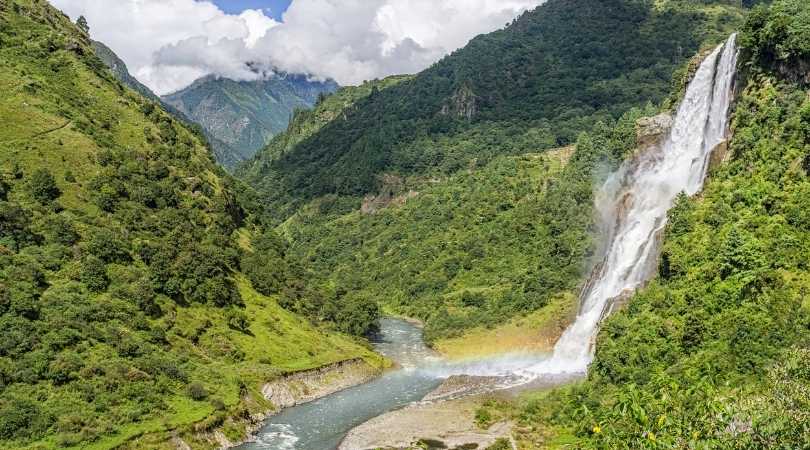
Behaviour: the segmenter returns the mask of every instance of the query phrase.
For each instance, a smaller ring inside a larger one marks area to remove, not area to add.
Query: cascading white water
[[[737,59],[736,35],[732,35],[727,42],[716,49],[703,61],[689,85],[668,137],[660,144],[641,152],[623,164],[606,182],[595,197],[607,244],[603,262],[595,270],[582,295],[579,315],[558,341],[552,357],[528,370],[531,376],[584,373],[593,358],[593,344],[601,319],[607,314],[614,300],[635,290],[653,275],[658,254],[660,234],[666,224],[667,214],[680,192],[693,195],[702,189],[712,150],[726,138],[728,127],[728,115],[733,89]]]

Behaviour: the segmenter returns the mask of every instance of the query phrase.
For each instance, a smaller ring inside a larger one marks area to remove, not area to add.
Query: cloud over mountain
[[[73,17],[85,14],[90,24],[93,37],[106,43],[124,59],[139,79],[159,93],[166,93],[184,87],[200,76],[211,73],[237,79],[250,79],[259,76],[245,65],[248,61],[291,72],[306,73],[323,78],[333,78],[341,84],[347,85],[393,74],[418,72],[468,42],[475,35],[499,28],[527,9],[537,6],[543,0],[294,0],[279,23],[260,10],[248,10],[238,15],[226,14],[210,2],[189,0],[118,0],[114,8],[105,0],[51,0],[53,4]]]

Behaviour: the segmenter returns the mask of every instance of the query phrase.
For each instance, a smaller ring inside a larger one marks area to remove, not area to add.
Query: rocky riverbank
[[[511,435],[512,423],[508,421],[500,421],[483,426],[476,417],[476,413],[486,397],[509,382],[509,378],[459,375],[450,377],[421,401],[403,408],[374,418],[352,430],[341,443],[339,450],[400,449],[422,448],[418,445],[427,445],[431,448],[487,448],[502,438],[512,443]]]
[[[172,437],[171,442],[175,450],[186,450],[190,448],[211,448],[226,449],[236,447],[252,440],[267,418],[277,414],[287,408],[316,400],[374,379],[382,373],[382,368],[371,364],[359,357],[310,370],[293,373],[266,383],[260,390],[262,398],[257,400],[270,407],[262,412],[251,414],[237,414],[224,420],[215,428],[201,429],[189,435]],[[255,403],[258,401],[245,398],[244,403]]]
[[[427,443],[436,448],[474,448],[483,449],[492,445],[500,439],[511,441],[512,422],[499,422],[484,428],[479,426],[476,421],[476,413],[482,400],[477,397],[466,397],[460,399],[435,402],[421,402],[377,417],[352,430],[340,445],[339,450],[398,449],[408,449],[416,447],[420,443]]]

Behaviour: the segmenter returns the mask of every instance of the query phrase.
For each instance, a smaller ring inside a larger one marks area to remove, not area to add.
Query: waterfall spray
[[[645,283],[654,273],[659,250],[659,240],[667,220],[667,213],[680,192],[692,196],[702,189],[712,151],[727,137],[729,110],[732,98],[737,59],[736,35],[732,35],[726,42],[715,49],[701,64],[689,86],[675,118],[673,127],[664,141],[635,155],[611,175],[596,195],[596,205],[599,212],[607,244],[603,261],[598,265],[581,294],[579,315],[557,343],[551,358],[529,369],[530,376],[584,373],[593,358],[594,342],[599,324],[617,298],[628,295]]]

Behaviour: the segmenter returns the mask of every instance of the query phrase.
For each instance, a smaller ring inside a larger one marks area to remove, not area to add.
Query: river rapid
[[[548,356],[524,354],[503,356],[496,358],[462,362],[447,362],[423,344],[421,328],[400,319],[386,318],[381,320],[381,332],[371,341],[376,350],[396,363],[397,367],[372,381],[328,396],[318,400],[286,409],[279,414],[271,417],[257,433],[255,441],[239,446],[238,450],[325,450],[336,449],[342,440],[351,429],[373,418],[385,413],[419,401],[453,375],[468,374],[483,376],[509,376],[517,371],[530,367]],[[511,378],[504,378],[506,384]]]

